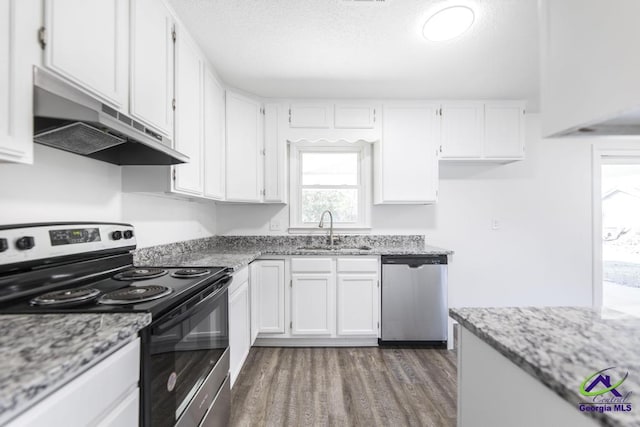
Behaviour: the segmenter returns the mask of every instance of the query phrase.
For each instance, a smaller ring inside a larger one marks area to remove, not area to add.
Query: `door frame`
[[[621,141],[611,142],[610,140],[606,142],[596,142],[592,144],[592,306],[597,309],[602,308],[603,293],[602,242],[602,192],[602,165],[620,163],[618,164],[636,163],[640,164],[640,146],[637,141]]]

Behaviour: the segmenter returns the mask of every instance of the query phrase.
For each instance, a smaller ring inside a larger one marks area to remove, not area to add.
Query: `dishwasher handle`
[[[402,256],[394,255],[382,256],[381,259],[382,264],[408,265],[411,268],[418,268],[424,265],[447,265],[447,255],[439,254],[437,255],[410,255]]]

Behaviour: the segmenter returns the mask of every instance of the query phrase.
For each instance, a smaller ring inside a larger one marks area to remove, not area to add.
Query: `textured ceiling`
[[[340,0],[168,0],[225,82],[229,85],[266,97],[419,98],[479,99],[486,98],[527,99],[530,109],[536,110],[538,106],[538,25],[536,0],[464,0],[456,2],[439,0],[388,0],[383,4]],[[425,40],[420,33],[429,11],[452,4],[470,4],[476,12],[476,20],[471,30],[462,36],[449,42],[436,43]]]

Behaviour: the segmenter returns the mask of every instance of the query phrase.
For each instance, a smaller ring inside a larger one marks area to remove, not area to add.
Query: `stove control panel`
[[[0,266],[18,263],[35,261],[43,259],[107,250],[121,249],[125,251],[135,248],[136,242],[132,225],[115,223],[51,223],[49,224],[27,224],[12,226],[0,226]]]

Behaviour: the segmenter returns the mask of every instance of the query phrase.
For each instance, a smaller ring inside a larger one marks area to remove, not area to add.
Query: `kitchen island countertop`
[[[524,307],[520,308],[450,308],[450,316],[472,333],[575,407],[590,399],[580,394],[580,386],[590,375],[605,368],[616,367],[629,373],[621,389],[636,393],[640,392],[640,318],[614,311],[602,311],[579,307]],[[640,412],[635,406],[631,412],[601,412],[589,411],[584,414],[594,417],[603,426],[640,426]],[[631,401],[634,406],[640,404],[632,395]]]
[[[75,314],[0,315],[0,359],[2,363],[0,374],[0,425],[23,412],[109,355],[122,346],[136,338],[139,331],[151,322],[151,315],[145,313]]]

